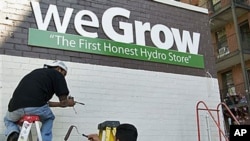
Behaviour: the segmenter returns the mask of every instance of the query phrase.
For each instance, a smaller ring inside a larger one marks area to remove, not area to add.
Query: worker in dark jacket
[[[27,115],[38,115],[42,124],[41,128],[41,132],[43,141],[52,141],[52,128],[55,117],[50,108],[51,107],[73,107],[75,104],[74,100],[68,96],[69,92],[65,78],[67,71],[67,66],[61,60],[57,60],[50,64],[44,64],[43,68],[36,69],[31,72],[22,78],[15,90],[10,101],[8,105],[8,110],[4,119],[6,130],[7,141],[17,141],[19,135],[20,129],[16,123],[22,116]],[[50,101],[54,94],[59,98],[59,102],[54,102]]]

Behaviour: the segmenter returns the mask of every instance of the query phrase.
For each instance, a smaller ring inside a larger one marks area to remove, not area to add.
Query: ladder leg
[[[27,141],[29,134],[31,129],[32,123],[27,122],[29,121],[24,121],[22,126],[21,131],[19,136],[18,141]]]
[[[40,132],[39,122],[37,121],[35,121],[36,129],[37,133],[38,141],[42,141],[41,130]]]
[[[105,131],[106,135],[105,137],[105,141],[114,141],[115,134],[116,130],[116,128],[106,127]]]
[[[112,128],[111,135],[112,133],[112,141],[115,141],[116,129],[117,128]]]
[[[29,141],[33,141],[32,134],[30,131],[28,138]]]
[[[111,128],[110,127],[106,127],[105,132],[106,133],[105,137],[105,141],[110,141],[111,137],[110,138]]]
[[[99,137],[101,141],[102,141],[103,135],[103,131],[101,130],[99,130]]]

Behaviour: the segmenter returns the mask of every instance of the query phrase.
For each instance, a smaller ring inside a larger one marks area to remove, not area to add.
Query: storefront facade
[[[41,67],[46,63],[57,59],[65,61],[69,68],[67,79],[71,94],[76,100],[84,102],[87,106],[75,105],[76,114],[73,108],[62,109],[54,108],[56,118],[53,130],[54,134],[53,141],[59,141],[63,139],[70,125],[78,125],[78,130],[87,134],[97,132],[97,125],[103,121],[110,120],[133,123],[137,126],[139,134],[138,141],[165,140],[197,140],[197,133],[195,107],[198,101],[204,101],[212,108],[216,107],[220,100],[209,29],[207,10],[174,1],[163,3],[156,1],[136,1],[127,0],[123,1],[73,0],[69,2],[64,0],[48,1],[43,0],[37,1],[28,0],[20,1],[13,1],[1,0],[1,17],[0,26],[1,30],[0,63],[0,106],[1,110],[0,129],[0,141],[5,139],[3,132],[5,128],[3,122],[3,118],[13,91],[22,77],[33,69]],[[213,122],[209,125],[212,133],[206,131],[206,112],[201,114],[202,129],[200,130],[205,141],[209,135],[213,138],[219,137]],[[83,138],[75,133],[71,138],[76,141]]]

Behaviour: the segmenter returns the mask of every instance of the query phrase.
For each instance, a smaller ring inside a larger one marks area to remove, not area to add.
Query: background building
[[[210,19],[209,22],[211,29],[211,31],[214,53],[216,61],[216,67],[219,84],[220,91],[221,101],[226,103],[237,117],[241,124],[250,124],[249,107],[250,107],[249,100],[249,95],[250,55],[250,37],[249,20],[250,0],[203,0],[198,2],[197,6],[207,7],[209,11],[209,15]],[[231,119],[227,112],[225,110],[224,114],[227,128],[227,131],[230,124],[235,124],[235,121]]]
[[[212,5],[210,11],[211,11],[210,18],[211,30],[213,38],[214,49],[216,57],[216,65],[218,72],[218,77],[220,88],[221,99],[229,105],[237,117],[241,124],[248,124],[249,118],[249,73],[250,62],[249,49],[250,42],[249,17],[249,13],[250,5],[248,0],[226,0],[224,1],[214,1],[210,3]],[[225,118],[228,119],[228,117],[225,113]],[[230,120],[226,120],[230,125]]]

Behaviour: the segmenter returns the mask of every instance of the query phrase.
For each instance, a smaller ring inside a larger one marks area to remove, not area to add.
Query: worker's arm
[[[49,101],[48,103],[50,107],[73,107],[75,104],[75,102],[73,98],[72,97],[70,98],[66,95],[61,96],[59,98],[59,102],[57,102]]]
[[[88,139],[91,141],[100,141],[99,136],[96,134],[90,134],[89,136],[88,134]]]

